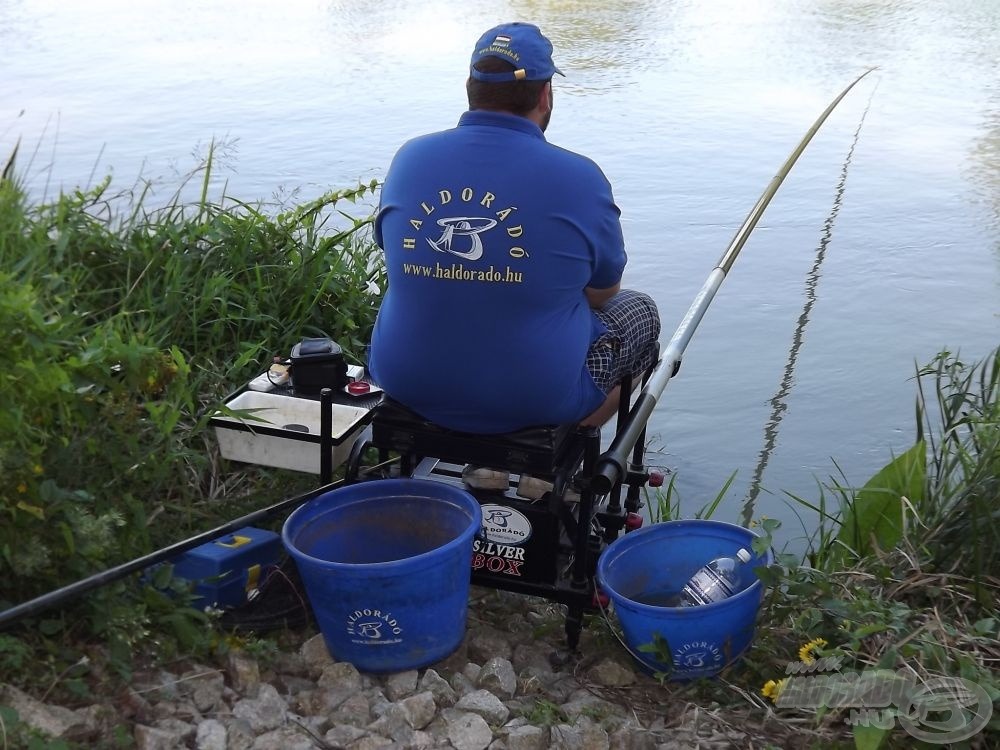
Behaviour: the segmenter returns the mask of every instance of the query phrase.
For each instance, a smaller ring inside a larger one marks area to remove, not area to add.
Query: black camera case
[[[296,393],[308,395],[318,395],[323,388],[343,388],[347,382],[347,366],[340,346],[328,338],[303,338],[300,342],[294,345],[291,354],[290,378],[293,389]]]

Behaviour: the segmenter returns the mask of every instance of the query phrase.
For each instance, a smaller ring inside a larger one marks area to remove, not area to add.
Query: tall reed
[[[930,445],[926,490],[923,501],[915,508],[920,525],[919,537],[922,549],[935,569],[971,579],[978,602],[983,605],[990,589],[982,584],[987,576],[997,576],[1000,569],[1000,348],[973,365],[945,351],[919,372],[920,391],[917,406],[918,432]],[[924,381],[930,381],[930,403]]]

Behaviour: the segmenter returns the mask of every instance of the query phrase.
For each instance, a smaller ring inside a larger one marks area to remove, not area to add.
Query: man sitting
[[[441,427],[479,434],[504,433],[535,425],[575,423],[600,426],[616,412],[624,375],[638,376],[655,362],[660,325],[656,304],[647,294],[619,288],[626,257],[618,207],[606,176],[592,160],[549,143],[544,135],[553,110],[553,74],[562,74],[552,62],[552,45],[534,24],[510,23],[488,30],[474,46],[467,85],[469,107],[455,128],[415,138],[402,146],[394,157],[383,186],[374,235],[386,258],[389,286],[377,317],[368,366],[375,380],[393,398]]]

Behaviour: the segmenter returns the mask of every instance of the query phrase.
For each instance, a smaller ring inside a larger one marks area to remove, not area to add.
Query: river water
[[[452,126],[465,107],[464,82],[471,45],[483,30],[505,20],[535,21],[552,38],[565,79],[556,80],[556,106],[548,139],[596,159],[614,185],[631,257],[625,284],[652,293],[660,306],[666,342],[735,232],[785,159],[831,100],[862,71],[877,66],[838,106],[784,182],[715,299],[650,421],[652,461],[674,471],[683,514],[693,515],[737,473],[715,518],[779,517],[793,546],[816,521],[787,497],[819,498],[819,485],[842,470],[847,484],[860,484],[914,440],[915,368],[945,348],[976,360],[1000,343],[1000,6],[997,0],[716,0],[530,0],[469,4],[455,0],[384,0],[380,3],[136,0],[0,0],[0,163],[21,138],[20,166],[36,196],[85,184],[110,171],[122,190],[141,176],[154,179],[165,199],[214,141],[222,143],[220,181],[239,199],[294,200],[382,176],[395,148],[409,136]]]

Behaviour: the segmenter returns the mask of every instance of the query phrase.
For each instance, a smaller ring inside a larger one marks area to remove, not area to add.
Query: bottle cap
[[[741,549],[736,553],[739,560],[745,563],[750,561],[751,557],[752,557],[750,553],[745,549]]]

